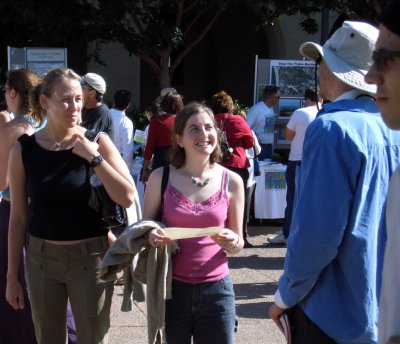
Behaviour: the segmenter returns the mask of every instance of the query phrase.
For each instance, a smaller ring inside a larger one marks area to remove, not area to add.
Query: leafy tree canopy
[[[307,0],[309,1],[301,0],[255,0],[261,9],[260,14],[257,19],[257,24],[259,28],[265,25],[270,26],[274,24],[283,14],[290,15],[300,14],[304,18],[299,24],[305,32],[313,34],[319,31],[319,24],[315,18],[315,14],[320,13],[324,4],[328,10],[330,10],[338,13],[351,20],[361,20],[370,22],[376,24],[376,18],[378,14],[389,0]]]
[[[32,46],[55,46],[66,47],[72,50],[91,42],[96,42],[92,56],[100,62],[100,43],[113,41],[121,43],[127,51],[137,56],[150,66],[158,80],[161,88],[169,86],[171,82],[171,77],[180,63],[193,47],[197,45],[210,30],[223,11],[235,0],[65,0],[61,1],[47,0],[1,0],[0,5],[0,34],[0,55],[3,69],[6,61],[5,47],[9,45],[17,47]],[[328,8],[355,20],[360,19],[373,21],[387,0],[266,0],[251,0],[259,9],[255,21],[259,29],[266,25],[272,25],[284,14],[290,15],[299,14],[304,17],[300,24],[307,33],[316,33],[319,27],[314,14],[321,13],[323,3]]]

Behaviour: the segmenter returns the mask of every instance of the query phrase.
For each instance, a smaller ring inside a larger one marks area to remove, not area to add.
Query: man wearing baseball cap
[[[103,96],[106,91],[106,82],[100,75],[93,73],[88,73],[81,77],[81,82],[83,94],[83,103],[84,107],[82,111],[82,126],[90,130],[106,132],[113,141],[113,128],[112,115],[108,107],[103,102]]]
[[[379,25],[379,34],[373,55],[374,62],[365,78],[366,82],[377,85],[376,98],[383,120],[388,127],[395,130],[400,130],[400,23],[399,19],[400,9],[400,1],[396,0],[388,4],[378,17]],[[387,201],[386,219],[387,227],[387,238],[385,251],[381,293],[379,311],[379,326],[378,335],[379,343],[400,343],[400,300],[399,296],[400,284],[400,214],[399,210],[400,200],[400,167],[398,167],[391,178]],[[397,341],[394,339],[397,334]]]
[[[304,142],[302,162],[299,168],[296,198],[283,275],[280,278],[274,304],[270,307],[269,315],[280,327],[279,316],[286,311],[292,324],[294,343],[377,343],[378,302],[381,280],[383,234],[385,230],[385,202],[390,176],[400,160],[400,134],[391,131],[384,125],[372,95],[376,90],[375,86],[365,83],[364,77],[372,63],[372,53],[379,31],[368,23],[346,21],[323,46],[310,42],[301,45],[300,51],[302,55],[319,63],[320,96],[332,102],[324,105],[317,117],[308,127]]]

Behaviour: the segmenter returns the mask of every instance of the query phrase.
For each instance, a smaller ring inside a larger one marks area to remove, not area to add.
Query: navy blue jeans
[[[195,284],[191,284],[173,280],[172,285],[172,299],[166,301],[166,318],[165,331],[167,344],[190,344],[193,336],[193,344],[232,344],[235,325],[235,297],[232,282],[229,275],[219,281],[206,283]]]
[[[292,219],[293,208],[294,204],[295,192],[296,167],[299,161],[293,161],[289,160],[288,163],[285,176],[286,180],[287,187],[286,200],[285,216],[282,230],[285,238],[287,239],[289,235]]]

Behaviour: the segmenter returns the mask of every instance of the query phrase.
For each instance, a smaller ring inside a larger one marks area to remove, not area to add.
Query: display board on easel
[[[277,115],[277,120],[275,134],[275,143],[274,148],[283,149],[290,149],[290,141],[284,140],[283,131],[292,113],[297,109],[305,106],[304,93],[307,88],[315,85],[315,64],[313,61],[293,60],[281,60],[259,59],[256,55],[255,72],[254,95],[254,104],[262,99],[263,92],[266,85],[275,85],[280,87],[281,91],[281,97],[279,102],[275,108],[275,112]]]
[[[14,69],[27,68],[32,70],[37,75],[41,77],[49,71],[56,68],[67,67],[67,48],[38,48],[32,47],[18,48],[7,46],[8,62],[8,69]]]

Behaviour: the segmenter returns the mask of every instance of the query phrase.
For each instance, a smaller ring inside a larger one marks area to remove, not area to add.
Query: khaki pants
[[[25,274],[31,302],[32,312],[38,344],[63,344],[67,343],[66,320],[67,299],[70,299],[72,310],[76,324],[78,343],[89,344],[107,343],[107,335],[110,325],[110,311],[113,288],[113,282],[103,282],[99,277],[101,261],[108,247],[107,237],[97,238],[80,244],[63,246],[51,244],[29,235],[25,268]]]

